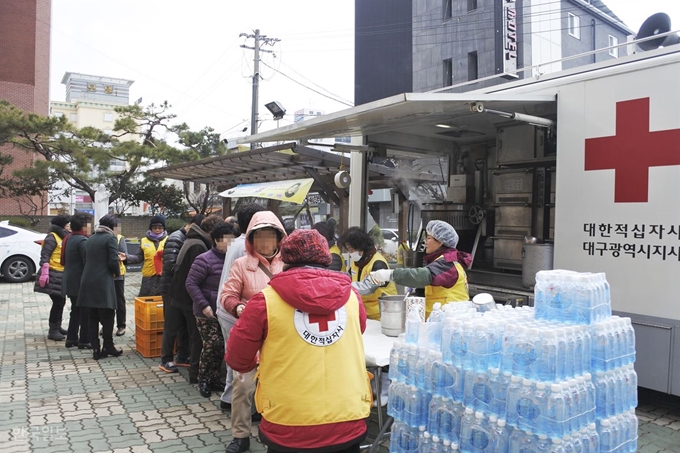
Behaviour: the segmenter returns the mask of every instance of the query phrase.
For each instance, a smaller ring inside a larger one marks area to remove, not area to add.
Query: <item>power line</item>
[[[289,76],[281,71],[274,68],[263,62],[261,63],[269,68],[276,70],[280,74],[285,77],[297,84],[307,89],[327,98],[332,100],[350,107],[354,106],[353,104],[340,100],[323,93],[300,82]]]

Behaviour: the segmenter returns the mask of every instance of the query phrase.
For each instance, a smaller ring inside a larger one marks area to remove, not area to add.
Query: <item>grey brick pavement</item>
[[[135,351],[134,330],[134,299],[138,291],[141,278],[139,273],[127,274],[126,289],[128,327],[126,335],[114,339],[125,352],[121,357],[94,361],[90,351],[64,348],[64,342],[54,342],[46,339],[50,301],[47,295],[33,293],[33,282],[22,284],[10,284],[0,280],[0,447],[3,453],[26,452],[156,452],[223,452],[231,438],[231,419],[219,407],[219,395],[213,395],[210,400],[200,396],[195,386],[189,384],[186,368],[175,374],[168,374],[158,369],[158,359],[145,359]],[[639,397],[639,451],[647,453],[666,452],[680,452],[680,398],[641,390]],[[267,449],[256,440],[258,426],[253,426],[250,452],[263,452]],[[369,438],[377,433],[376,418],[374,413],[369,423]],[[70,306],[67,302],[66,317]]]

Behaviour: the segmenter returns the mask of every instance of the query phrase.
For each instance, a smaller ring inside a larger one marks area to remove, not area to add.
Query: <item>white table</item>
[[[389,365],[390,357],[390,352],[397,337],[391,337],[383,334],[380,321],[366,319],[366,328],[363,334],[363,339],[366,367],[374,372],[376,383],[376,400],[379,431],[379,435],[371,445],[361,447],[368,448],[370,453],[374,451],[376,447],[389,437],[389,429],[392,421],[390,416],[384,424],[382,418],[381,385],[382,367]]]
[[[397,337],[393,337],[387,336],[382,333],[380,321],[367,319],[365,332],[363,333],[364,349],[366,366],[371,368],[389,366],[390,352]]]

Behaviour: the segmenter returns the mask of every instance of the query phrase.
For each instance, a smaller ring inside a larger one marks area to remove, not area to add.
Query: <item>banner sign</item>
[[[233,188],[220,193],[220,196],[225,197],[233,198],[254,197],[272,199],[300,204],[302,204],[314,181],[311,177],[306,179],[301,179],[249,184],[241,184]]]

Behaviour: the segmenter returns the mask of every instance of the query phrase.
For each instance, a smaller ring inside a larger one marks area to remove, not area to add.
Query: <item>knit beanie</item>
[[[166,225],[166,221],[164,216],[160,215],[156,215],[151,218],[149,226],[150,230],[153,225],[162,225],[165,230]]]
[[[317,230],[298,229],[293,232],[283,240],[281,247],[281,257],[285,264],[319,264],[325,266],[331,265],[332,259],[326,239]]]

